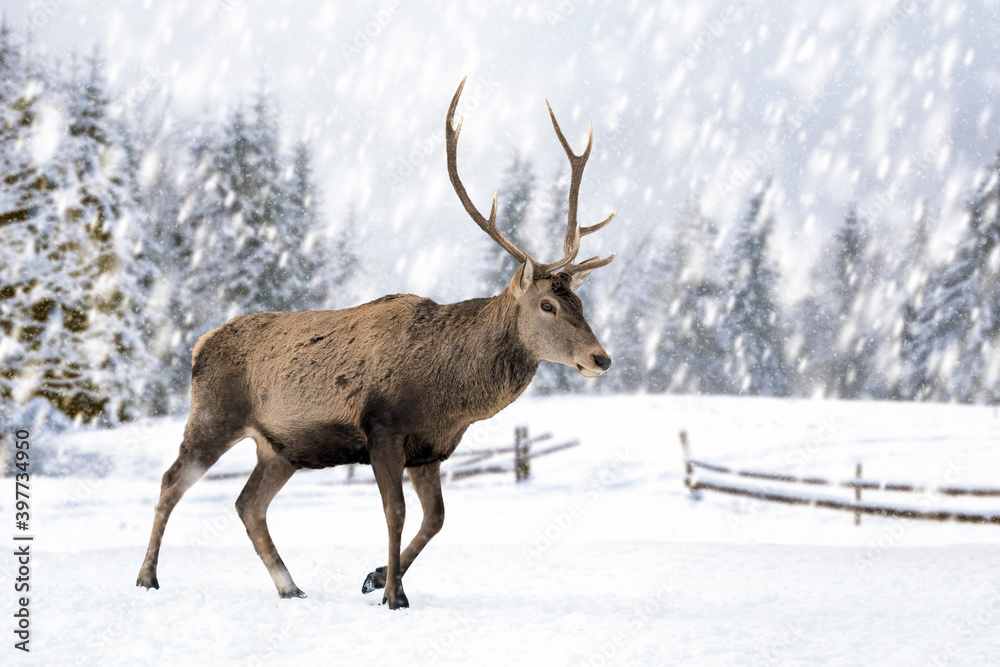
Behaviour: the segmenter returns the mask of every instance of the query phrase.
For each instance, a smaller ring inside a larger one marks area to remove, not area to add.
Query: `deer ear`
[[[517,299],[521,297],[532,285],[534,277],[534,268],[530,259],[526,259],[515,273],[511,280],[510,285],[511,294]]]
[[[591,274],[594,269],[589,269],[576,272],[571,274],[569,287],[571,291],[576,291],[585,281],[587,277]]]

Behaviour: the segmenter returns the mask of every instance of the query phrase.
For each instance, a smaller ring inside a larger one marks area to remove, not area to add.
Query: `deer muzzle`
[[[592,355],[587,365],[578,362],[577,367],[580,373],[586,377],[603,377],[611,366],[611,359],[603,353],[596,353]]]

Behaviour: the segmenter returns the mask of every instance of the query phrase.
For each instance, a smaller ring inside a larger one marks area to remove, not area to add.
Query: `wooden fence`
[[[792,475],[759,471],[739,470],[691,458],[686,431],[681,431],[680,436],[685,466],[685,486],[694,494],[703,490],[753,498],[765,501],[826,508],[853,512],[857,526],[863,514],[901,518],[972,523],[1000,524],[1000,513],[982,513],[902,507],[862,502],[862,490],[949,496],[1000,497],[1000,488],[966,488],[947,486],[943,487],[881,481],[867,480],[862,477],[862,463],[857,463],[854,479],[834,480],[817,477],[799,477]],[[780,489],[780,484],[794,484],[824,487],[854,489],[854,501],[801,495]],[[772,488],[766,489],[756,486],[743,486],[729,480],[739,478],[770,482]],[[721,476],[723,480],[703,479],[697,474],[698,469]]]
[[[515,427],[513,445],[496,449],[486,450],[456,451],[449,460],[450,464],[440,472],[443,480],[450,481],[483,474],[508,474],[513,472],[516,482],[526,481],[531,475],[531,461],[578,445],[579,441],[570,441],[538,450],[532,451],[533,445],[551,439],[552,434],[545,434],[529,438],[527,426]],[[492,460],[512,453],[512,461]]]
[[[552,438],[552,434],[543,434],[529,438],[527,426],[515,427],[513,445],[492,449],[470,450],[457,450],[442,466],[441,475],[442,481],[453,481],[484,474],[513,474],[516,482],[526,481],[531,475],[531,462],[535,459],[577,446],[580,441],[573,440],[536,450],[533,446]],[[375,484],[374,477],[355,477],[355,466],[350,464],[347,468],[347,476],[343,483],[352,484]],[[248,477],[250,473],[218,473],[206,475],[205,480],[216,480]],[[404,481],[409,482],[409,476],[404,474]]]

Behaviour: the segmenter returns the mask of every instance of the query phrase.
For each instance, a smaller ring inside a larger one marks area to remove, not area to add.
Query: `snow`
[[[143,556],[161,475],[175,456],[184,422],[153,419],[114,430],[34,434],[34,454],[33,501],[32,660],[39,664],[366,664],[373,661],[460,664],[658,665],[667,664],[991,664],[1000,646],[998,527],[863,517],[859,528],[847,512],[770,504],[707,493],[693,501],[685,486],[678,430],[688,430],[693,457],[733,467],[849,480],[859,459],[868,478],[959,486],[994,486],[1000,421],[995,408],[897,403],[788,400],[728,397],[578,396],[519,400],[498,415],[471,428],[460,450],[509,445],[514,426],[528,424],[532,434],[554,433],[553,443],[579,438],[581,445],[532,462],[532,479],[516,485],[512,474],[475,477],[445,484],[446,524],[403,579],[411,608],[392,612],[359,590],[366,574],[385,561],[386,531],[377,490],[373,484],[344,484],[345,468],[298,472],[271,505],[268,522],[279,551],[307,600],[280,600],[233,510],[244,477],[202,480],[189,491],[170,519],[161,553],[158,591],[137,590],[133,583]],[[211,473],[248,473],[254,462],[253,444],[246,440],[224,456]],[[1000,510],[997,499],[957,500],[930,495],[935,510],[975,504],[975,512]],[[407,540],[419,524],[419,504],[407,486]],[[865,492],[865,501],[884,501],[902,495]],[[14,570],[10,551],[3,556],[2,572]]]

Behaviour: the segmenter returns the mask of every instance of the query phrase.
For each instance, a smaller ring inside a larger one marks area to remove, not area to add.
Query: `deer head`
[[[563,241],[564,255],[561,259],[547,263],[540,263],[504,236],[496,227],[497,196],[495,192],[489,218],[484,217],[471,201],[459,177],[457,167],[457,144],[462,122],[454,123],[454,116],[465,82],[464,78],[451,101],[446,120],[446,140],[449,177],[458,196],[469,215],[492,239],[521,264],[506,290],[517,306],[518,332],[525,345],[540,359],[576,367],[585,377],[603,376],[611,366],[611,359],[595,337],[583,314],[582,303],[574,292],[595,269],[607,265],[615,258],[615,253],[605,258],[593,257],[578,264],[574,263],[580,247],[580,239],[603,228],[616,216],[617,209],[602,222],[582,228],[577,221],[579,192],[583,171],[591,151],[593,140],[593,131],[591,123],[587,146],[581,155],[574,154],[562,132],[548,102],[549,113],[557,136],[570,162],[571,170],[567,226]]]

